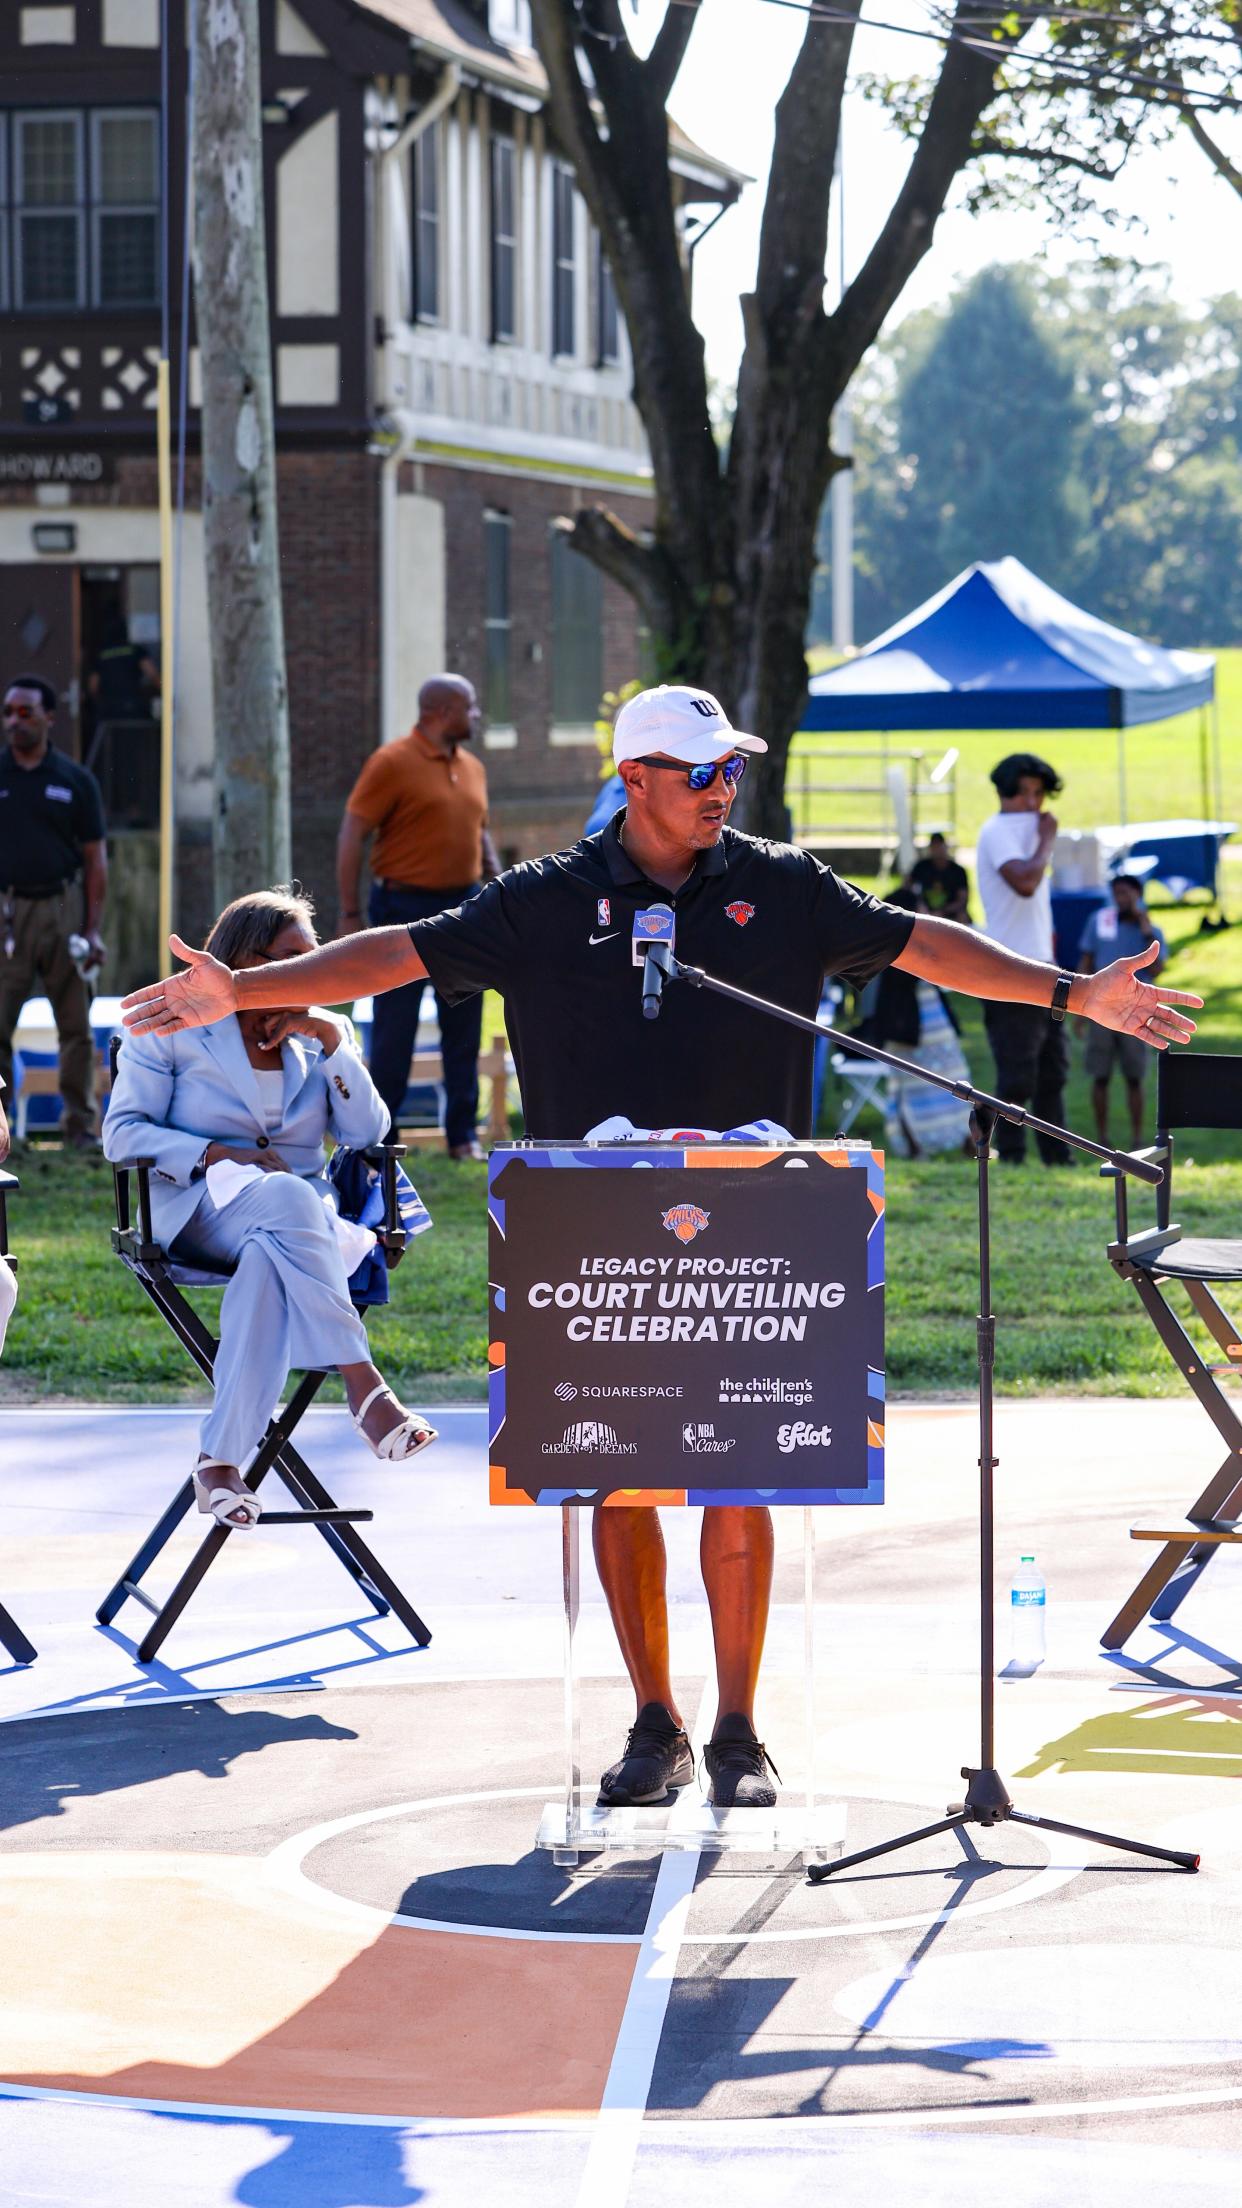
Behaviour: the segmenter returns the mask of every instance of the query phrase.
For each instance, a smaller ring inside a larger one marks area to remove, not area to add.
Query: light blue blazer
[[[192,1176],[208,1142],[254,1148],[264,1135],[291,1171],[308,1180],[322,1179],[325,1167],[324,1136],[330,1131],[338,1142],[357,1149],[382,1140],[391,1118],[356,1050],[344,1039],[330,1058],[312,1038],[292,1036],[282,1042],[283,1110],[280,1125],[269,1131],[259,1088],[235,1014],[210,1025],[173,1034],[127,1035],[119,1052],[116,1079],[103,1127],[103,1147],[109,1162],[124,1163],[144,1157],[155,1161],[150,1180],[153,1233],[166,1250],[185,1228],[205,1195],[205,1178]]]

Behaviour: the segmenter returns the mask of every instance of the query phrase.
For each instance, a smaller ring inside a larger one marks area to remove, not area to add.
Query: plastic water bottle
[[[1032,1555],[1023,1555],[1010,1590],[1011,1641],[1010,1660],[1015,1668],[1025,1671],[1033,1670],[1044,1660],[1046,1653],[1046,1585]]]

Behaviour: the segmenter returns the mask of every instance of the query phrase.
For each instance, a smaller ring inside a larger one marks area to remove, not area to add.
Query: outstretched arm
[[[905,949],[895,962],[899,968],[939,986],[989,1000],[1049,1006],[1059,969],[1003,950],[1000,945],[948,921],[918,915]],[[1194,1033],[1195,1023],[1173,1008],[1179,1004],[1199,1008],[1203,1000],[1195,994],[1151,986],[1140,975],[1159,953],[1156,941],[1136,957],[1119,959],[1097,974],[1075,976],[1067,1008],[1107,1028],[1136,1035],[1156,1049],[1187,1042]]]
[[[207,953],[190,948],[176,934],[170,937],[171,950],[188,965],[167,979],[134,992],[123,1000],[124,1025],[134,1033],[170,1032],[211,1023],[239,1010],[342,1002],[361,995],[376,994],[426,977],[426,969],[404,926],[397,926],[350,935],[303,956],[234,972]]]

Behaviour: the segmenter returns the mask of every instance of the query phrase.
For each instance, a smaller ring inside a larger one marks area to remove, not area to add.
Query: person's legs
[[[755,1693],[768,1620],[773,1570],[774,1539],[770,1512],[763,1508],[716,1506],[704,1508],[700,1546],[701,1565],[711,1613],[717,1673],[718,1702],[714,1731],[726,1715],[741,1714],[753,1726]]]
[[[13,1113],[13,1072],[12,1039],[24,1005],[35,989],[35,935],[37,906],[28,901],[14,901],[11,919],[7,923],[0,918],[0,1076],[3,1080],[10,1118]],[[12,955],[5,953],[4,942],[11,929]]]
[[[1095,1080],[1092,1087],[1092,1104],[1098,1142],[1107,1145],[1109,1141],[1108,1126],[1108,1095],[1109,1087],[1108,1078]]]
[[[36,963],[52,1008],[58,1034],[59,1054],[58,1082],[62,1103],[61,1129],[67,1139],[94,1135],[94,1049],[89,1020],[91,991],[74,964],[69,951],[69,936],[84,926],[84,899],[80,885],[71,885],[61,897],[40,900],[30,908],[36,916]]]
[[[1053,1021],[1050,1013],[1038,1008],[1023,1008],[1033,1011],[1036,1021],[1037,1057],[1032,1107],[1036,1116],[1064,1125],[1065,1109],[1065,1090],[1070,1061],[1064,1022]],[[1068,1164],[1072,1158],[1067,1144],[1046,1136],[1036,1135],[1039,1152],[1045,1164]]]
[[[1131,1139],[1131,1147],[1136,1149],[1142,1146],[1144,1130],[1144,1086],[1141,1080],[1127,1080],[1126,1087]]]
[[[414,1049],[425,984],[421,981],[374,996],[368,1067],[375,1086],[388,1108],[395,1133],[409,1081],[409,1068]],[[423,916],[418,901],[374,884],[370,895],[368,916],[371,927],[391,926]]]
[[[674,1699],[669,1668],[669,1645],[666,1594],[666,1550],[656,1509],[600,1506],[593,1513],[593,1547],[598,1574],[636,1698],[636,1712],[651,1702],[662,1704],[679,1727],[683,1721]]]
[[[984,1011],[985,1025],[995,1064],[995,1093],[1007,1101],[1027,1106],[1035,1085],[1039,1041],[1037,1008],[1001,1003],[987,1003]],[[1018,1162],[1026,1156],[1026,1131],[998,1118],[991,1141],[999,1157],[1008,1162]]]
[[[450,1151],[475,1143],[477,1136],[479,1097],[478,1062],[482,1032],[483,996],[480,991],[452,1006],[436,991],[436,1005],[440,1030],[445,1093],[445,1141]]]

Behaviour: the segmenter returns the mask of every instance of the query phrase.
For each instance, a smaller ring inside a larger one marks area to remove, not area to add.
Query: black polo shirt
[[[9,746],[0,749],[0,889],[45,889],[73,878],[81,870],[81,845],[104,840],[105,828],[100,788],[93,774],[50,745],[40,765],[28,769],[17,763]]]
[[[814,1017],[826,971],[862,984],[901,955],[914,917],[859,891],[801,850],[724,829],[719,845],[699,854],[693,873],[675,894],[652,882],[633,864],[619,841],[624,812],[570,849],[508,870],[468,903],[410,926],[410,936],[437,989],[452,1003],[489,986],[501,992],[530,1138],[576,1139],[611,1114],[627,1115],[636,1125],[732,1127],[763,1116],[809,1136],[814,1040],[783,1023],[682,982],[668,985],[658,1021],[641,1016],[641,972],[632,963],[631,938],[634,913],[659,901],[675,909],[677,957],[722,979]]]

